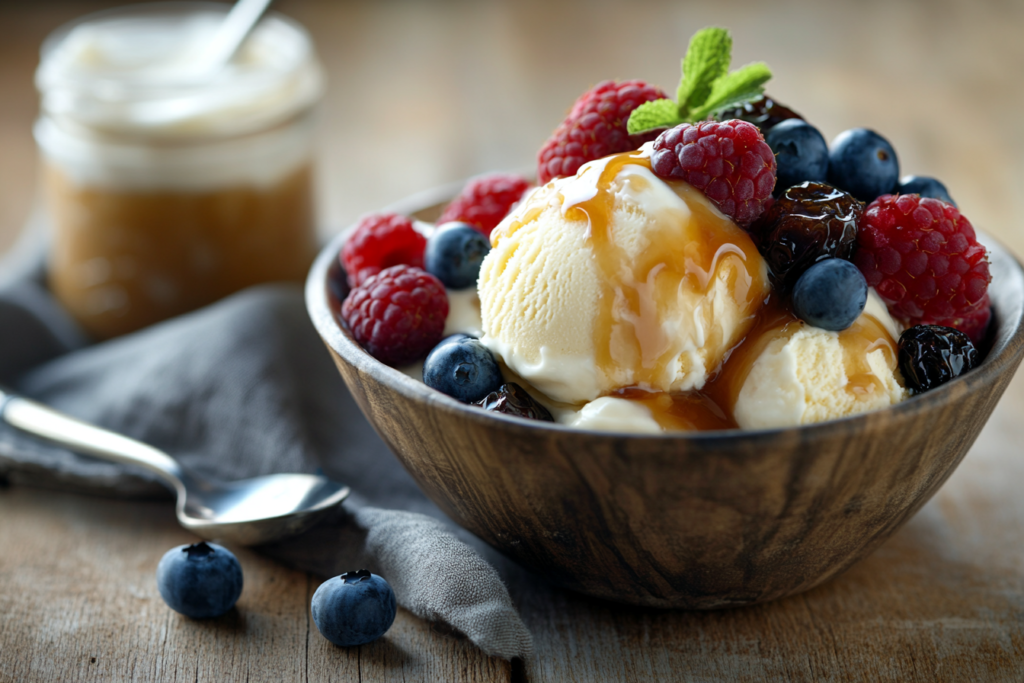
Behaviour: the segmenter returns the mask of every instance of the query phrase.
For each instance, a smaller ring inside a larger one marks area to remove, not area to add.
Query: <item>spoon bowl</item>
[[[305,474],[276,474],[229,482],[219,482],[202,478],[183,468],[172,458],[156,448],[65,415],[53,409],[0,388],[0,419],[31,435],[76,451],[114,462],[139,466],[158,476],[177,496],[176,514],[180,524],[203,539],[220,540],[246,545],[257,545],[295,535],[309,527],[348,496],[350,488],[322,476]]]
[[[318,475],[298,474],[274,474],[243,480],[215,484],[187,474],[183,478],[184,496],[178,496],[177,517],[182,526],[205,539],[228,539],[243,545],[257,545],[299,534],[310,526],[326,512],[341,502],[351,492],[348,487]]]

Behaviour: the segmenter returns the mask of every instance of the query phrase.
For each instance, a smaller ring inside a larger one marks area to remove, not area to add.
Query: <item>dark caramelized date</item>
[[[858,223],[863,211],[863,205],[848,193],[823,183],[807,181],[784,191],[762,218],[750,228],[769,267],[773,285],[780,291],[788,291],[804,271],[816,262],[829,258],[850,259],[856,242]]]
[[[898,364],[906,386],[916,393],[927,391],[943,384],[977,366],[979,359],[977,350],[966,334],[953,328],[934,325],[919,325],[907,329],[900,337],[898,344]]]
[[[781,121],[794,118],[804,120],[801,115],[775,101],[767,95],[762,96],[733,109],[723,111],[717,118],[722,121],[738,119],[750,122],[757,126],[761,130],[762,134]]]
[[[489,394],[481,400],[473,404],[487,410],[523,418],[554,422],[553,418],[550,412],[519,385],[515,383],[506,383],[496,391]]]

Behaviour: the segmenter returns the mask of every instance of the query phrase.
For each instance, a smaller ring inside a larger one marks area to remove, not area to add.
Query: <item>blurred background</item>
[[[322,235],[334,233],[361,215],[412,193],[491,169],[532,169],[536,151],[579,94],[599,80],[642,78],[673,92],[689,35],[712,23],[730,28],[734,37],[734,67],[753,60],[765,60],[776,74],[766,91],[816,124],[829,139],[848,127],[863,126],[878,130],[896,146],[903,172],[937,176],[976,226],[992,231],[1023,255],[1024,115],[1024,1],[864,0],[854,2],[722,0],[712,3],[647,0],[522,0],[278,0],[272,8],[302,22],[312,34],[329,79],[329,91],[321,111],[318,190]],[[62,23],[88,12],[127,3],[122,0],[40,0],[33,2],[0,2],[0,254],[9,248],[37,201],[38,154],[30,130],[39,106],[32,79],[42,38]]]

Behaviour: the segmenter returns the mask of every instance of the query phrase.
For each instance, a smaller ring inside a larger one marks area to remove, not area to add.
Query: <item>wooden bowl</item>
[[[990,250],[995,333],[981,367],[937,389],[881,411],[800,428],[657,435],[595,433],[489,413],[462,404],[371,358],[336,321],[339,302],[330,294],[326,278],[344,239],[342,234],[323,250],[308,276],[306,292],[308,312],[362,410],[428,496],[456,522],[543,577],[572,590],[615,601],[649,606],[705,609],[757,603],[806,590],[845,570],[884,542],[934,494],[965,455],[1006,388],[1024,353],[1024,269],[1002,246],[982,236]],[[398,210],[425,220],[435,219],[452,192],[418,197]]]

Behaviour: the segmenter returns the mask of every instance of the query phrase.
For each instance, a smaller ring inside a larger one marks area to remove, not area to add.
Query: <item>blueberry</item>
[[[476,284],[481,264],[490,249],[489,241],[483,234],[468,224],[460,222],[449,222],[438,226],[428,239],[424,255],[424,265],[426,270],[440,280],[449,289],[463,289]]]
[[[222,546],[201,542],[197,544],[176,547],[168,551],[159,562],[157,570],[157,583],[160,594],[169,607],[186,616],[196,619],[201,619],[220,616],[232,608],[241,594],[243,583],[242,568],[234,554]]]
[[[423,370],[423,380],[425,384],[462,402],[469,403],[481,400],[490,393],[499,389],[504,381],[497,363],[491,353],[479,340],[469,337],[457,338],[453,336],[443,341],[434,348],[426,358]]]
[[[873,131],[862,128],[846,130],[833,140],[829,157],[828,182],[850,193],[861,201],[870,202],[881,195],[891,193],[899,177],[899,163],[894,149],[886,139]]]
[[[434,347],[436,348],[449,343],[460,343],[464,341],[472,338],[465,334],[461,333],[455,333],[444,338]]]
[[[814,127],[800,119],[788,119],[771,128],[765,137],[767,143],[776,155],[777,169],[776,189],[778,194],[786,189],[805,181],[824,181],[827,176],[829,160],[828,146],[822,134]]]
[[[312,617],[320,633],[334,644],[343,647],[356,646],[372,642],[384,634],[394,622],[397,610],[396,598],[390,585],[381,577],[366,570],[344,573],[321,584],[314,594],[311,603]]]
[[[957,205],[951,198],[945,185],[936,179],[931,177],[910,175],[902,178],[895,190],[897,194],[917,194],[923,197],[928,197],[938,199],[946,202],[956,207]]]
[[[811,325],[825,330],[841,331],[849,328],[860,315],[866,305],[868,289],[865,279],[857,267],[850,262],[840,259],[828,259],[816,263],[807,269],[797,281],[792,294],[793,311],[797,317]]]

